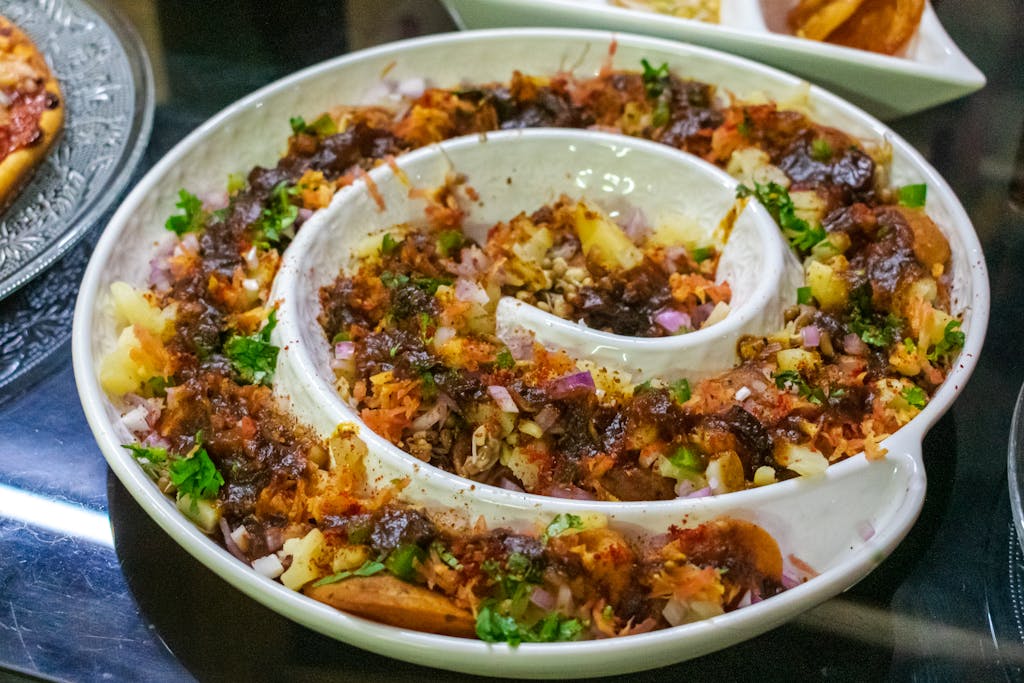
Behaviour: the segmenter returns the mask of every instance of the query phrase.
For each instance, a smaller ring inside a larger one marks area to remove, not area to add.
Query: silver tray
[[[64,129],[57,143],[12,205],[0,217],[0,299],[5,297],[51,265],[71,248],[119,196],[144,151],[151,130],[153,115],[153,80],[148,57],[136,33],[125,19],[79,0],[0,0],[0,12],[23,29],[43,52],[60,83],[66,107]]]

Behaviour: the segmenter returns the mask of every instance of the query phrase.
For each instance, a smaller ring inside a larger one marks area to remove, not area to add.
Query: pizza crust
[[[16,197],[22,186],[30,179],[36,168],[40,165],[62,130],[64,119],[64,99],[58,84],[48,67],[42,54],[24,33],[5,18],[0,17],[0,26],[8,27],[12,30],[8,38],[10,42],[9,52],[26,60],[35,70],[45,72],[44,90],[56,98],[57,107],[43,110],[38,123],[41,136],[31,144],[20,148],[0,160],[0,210],[5,209]],[[26,54],[26,49],[31,50],[31,54]]]

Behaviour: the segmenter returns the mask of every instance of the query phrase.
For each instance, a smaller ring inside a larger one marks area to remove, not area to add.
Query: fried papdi
[[[796,36],[887,54],[895,54],[906,46],[919,25],[924,8],[924,0],[802,0],[788,15],[789,24]]]

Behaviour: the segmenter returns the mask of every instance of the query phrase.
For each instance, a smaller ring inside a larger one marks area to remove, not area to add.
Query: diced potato
[[[771,164],[769,155],[756,147],[747,147],[733,151],[725,170],[735,178],[753,189],[755,183],[765,184],[774,183],[788,189],[791,184],[789,177],[779,168]]]
[[[903,375],[909,377],[915,376],[921,372],[921,364],[919,354],[915,346],[913,350],[907,348],[904,344],[901,343],[896,345],[889,358],[890,365],[898,372]]]
[[[943,340],[945,335],[945,330],[948,324],[954,321],[954,317],[938,309],[932,309],[931,314],[927,322],[925,330],[927,333],[931,344],[936,344]]]
[[[299,590],[306,584],[315,579],[323,573],[320,567],[322,561],[325,548],[324,536],[320,530],[314,528],[301,538],[295,538],[285,541],[282,551],[284,555],[292,557],[291,565],[280,577],[283,584],[293,590]]]
[[[777,482],[776,481],[776,474],[774,469],[769,466],[761,466],[755,471],[753,480],[754,486],[763,486]]]
[[[127,283],[119,281],[111,284],[110,290],[116,316],[120,324],[129,325],[138,325],[158,336],[165,339],[173,332],[174,308],[169,306],[167,310],[162,310],[149,298],[148,293],[133,287]]]
[[[822,453],[803,445],[784,443],[775,455],[776,462],[781,465],[803,476],[811,476],[824,473],[828,466],[828,460]]]
[[[142,384],[153,378],[165,376],[166,365],[168,361],[166,352],[158,338],[144,329],[137,329],[134,325],[123,329],[118,339],[115,349],[105,356],[100,363],[99,378],[104,391],[111,395],[119,396],[140,390]]]
[[[500,458],[500,462],[511,470],[514,475],[523,483],[528,491],[539,483],[539,470],[537,466],[528,456],[526,452],[519,448],[511,448],[506,446],[502,448],[502,452]]]
[[[681,245],[695,245],[702,241],[706,241],[707,237],[698,224],[692,217],[681,214],[674,213],[672,214],[659,216],[659,219],[647,241],[649,244],[662,246]]]
[[[336,551],[331,562],[331,571],[334,573],[344,571],[357,569],[370,559],[370,549],[366,546],[344,546]]]
[[[176,501],[176,505],[181,512],[207,534],[212,533],[218,526],[221,515],[219,507],[215,501],[202,499],[193,501],[192,497],[187,494],[180,494]]]
[[[702,325],[701,330],[722,321],[727,317],[731,309],[729,305],[725,302],[720,301],[715,306],[711,313]]]
[[[818,302],[822,309],[828,311],[841,309],[846,305],[848,297],[848,287],[845,281],[833,266],[819,261],[810,261],[807,266],[806,279],[812,295]]]
[[[623,232],[619,227],[600,211],[581,202],[577,206],[574,217],[576,230],[584,253],[587,258],[610,270],[629,270],[640,264],[643,258],[642,253]]]
[[[816,352],[799,348],[793,348],[780,350],[777,354],[777,361],[779,370],[784,371],[796,371],[802,374],[813,371],[819,367],[821,363],[821,356]]]
[[[825,215],[828,206],[826,201],[814,190],[801,190],[797,191],[791,191],[789,194],[794,206],[795,213],[797,217],[815,225],[820,224]]]

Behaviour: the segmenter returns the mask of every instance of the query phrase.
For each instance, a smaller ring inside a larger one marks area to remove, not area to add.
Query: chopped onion
[[[539,411],[532,420],[545,432],[553,426],[557,421],[560,415],[559,409],[552,405],[547,405]]]
[[[686,623],[689,619],[689,611],[680,601],[675,598],[670,598],[663,609],[662,613],[668,623],[673,626],[677,626]]]
[[[489,297],[486,291],[474,281],[461,277],[456,280],[455,287],[455,298],[460,301],[475,303],[482,305],[489,303]]]
[[[689,314],[675,309],[668,308],[662,310],[655,315],[654,320],[658,324],[671,334],[676,334],[681,330],[691,328],[691,319]]]
[[[531,602],[540,608],[546,611],[551,611],[556,605],[556,597],[541,587],[539,586],[534,588],[530,598]]]
[[[355,348],[354,342],[350,341],[342,341],[335,344],[334,351],[334,357],[338,360],[346,360],[350,359],[354,356]]]
[[[499,482],[499,487],[508,490],[519,492],[521,493],[526,491],[523,488],[511,480],[503,477]]]
[[[710,316],[716,306],[711,302],[706,302],[706,303],[699,305],[691,317],[692,321],[692,325],[694,329],[699,329]]]
[[[815,325],[807,325],[801,329],[801,333],[803,345],[806,348],[815,348],[820,344],[821,338],[821,330]]]
[[[519,413],[519,409],[506,388],[500,385],[491,385],[487,387],[488,393],[491,397],[498,405],[501,410],[506,413]]]
[[[7,93],[0,89],[0,106],[9,107],[12,103],[12,99]]]
[[[411,77],[399,82],[396,89],[398,94],[411,99],[417,99],[423,94],[426,89],[426,80],[420,77]]]
[[[781,576],[781,583],[786,590],[791,589],[803,583],[791,574],[784,571]]]
[[[225,547],[234,557],[244,562],[248,562],[248,559],[237,544],[226,520],[222,516],[219,520],[219,525],[222,535]]]
[[[633,243],[639,245],[651,234],[651,229],[647,220],[646,216],[640,207],[634,207],[624,216],[618,222],[624,233]]]
[[[446,326],[442,326],[435,329],[434,340],[434,344],[435,348],[440,348],[457,334],[454,328]]]
[[[553,488],[549,491],[549,495],[557,498],[583,500],[594,500],[595,498],[592,494],[578,487],[571,485],[565,488]]]
[[[713,495],[713,490],[710,485],[700,489],[692,492],[683,496],[684,498],[691,499],[707,497]]]
[[[253,560],[251,564],[254,570],[258,573],[272,579],[276,578],[284,572],[284,568],[276,554],[272,554]]]
[[[556,399],[564,398],[574,394],[585,393],[592,393],[597,389],[593,377],[589,371],[584,371],[562,377],[552,382],[548,389],[549,394]]]
[[[843,338],[843,349],[849,354],[858,356],[862,356],[868,354],[868,347],[860,337],[856,334],[850,333]]]
[[[735,400],[740,402],[744,401],[751,396],[752,392],[750,388],[746,386],[743,386],[735,392],[734,397]]]
[[[133,433],[139,433],[146,432],[150,429],[147,420],[148,411],[145,405],[138,405],[127,412],[121,418],[122,422],[129,431]]]
[[[315,213],[311,209],[304,207],[298,209],[297,217],[300,223],[307,220]]]
[[[473,278],[487,271],[490,266],[490,260],[486,254],[476,245],[471,245],[462,249],[460,253],[460,260],[458,263],[452,262],[446,263],[448,270],[455,274],[468,278]]]
[[[502,334],[501,339],[507,346],[513,358],[518,361],[533,361],[535,340],[532,333],[517,327],[509,331]]]
[[[244,255],[244,259],[248,268],[251,270],[255,270],[259,265],[259,257],[256,246],[254,244]]]
[[[452,400],[444,393],[438,395],[434,405],[428,411],[416,418],[411,424],[411,428],[416,431],[420,431],[428,429],[439,423],[443,423],[447,418],[449,412],[453,405]]]

